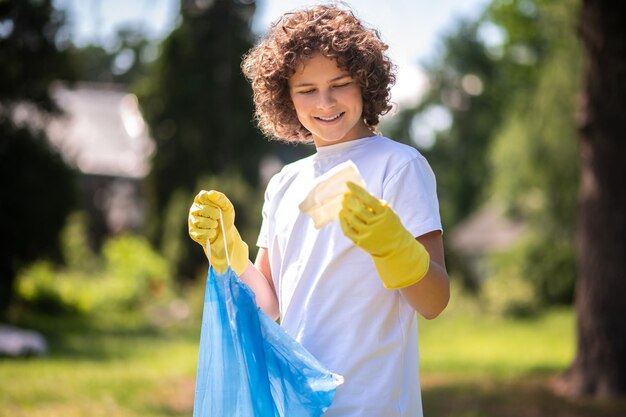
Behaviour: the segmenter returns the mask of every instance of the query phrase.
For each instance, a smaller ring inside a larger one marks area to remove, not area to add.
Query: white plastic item
[[[341,208],[342,199],[344,194],[349,191],[346,182],[351,181],[365,188],[365,182],[361,176],[356,165],[350,159],[334,167],[327,172],[316,179],[311,189],[306,197],[299,205],[300,211],[310,216],[314,223],[315,228],[320,229],[327,224],[334,220],[338,219],[338,215]]]

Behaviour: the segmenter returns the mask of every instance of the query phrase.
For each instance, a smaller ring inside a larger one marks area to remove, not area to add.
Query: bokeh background
[[[187,235],[187,211],[199,189],[218,189],[226,193],[236,206],[236,223],[254,258],[264,189],[270,177],[284,165],[315,151],[311,145],[291,145],[263,138],[254,125],[251,91],[239,68],[243,55],[282,13],[312,2],[273,0],[0,0],[0,416],[191,416],[206,265],[203,252]],[[626,15],[622,6],[599,0],[442,0],[437,2],[353,0],[341,3],[379,31],[397,67],[398,81],[392,92],[394,107],[379,126],[382,134],[417,148],[427,157],[436,175],[453,296],[449,307],[437,320],[419,322],[425,416],[626,416],[626,302],[626,199],[623,124],[626,104]]]

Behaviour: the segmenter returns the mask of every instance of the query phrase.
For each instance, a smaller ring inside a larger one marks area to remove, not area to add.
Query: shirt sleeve
[[[443,231],[440,215],[436,187],[436,180],[433,171],[425,158],[420,154],[408,162],[386,180],[383,186],[383,198],[398,215],[407,230],[417,237],[433,231]]]

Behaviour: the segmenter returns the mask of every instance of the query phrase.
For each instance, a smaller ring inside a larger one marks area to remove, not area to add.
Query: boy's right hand
[[[234,224],[235,213],[233,205],[224,194],[214,190],[208,191],[202,190],[195,196],[194,201],[189,211],[188,222],[189,234],[192,239],[200,244],[207,254],[207,243],[210,244],[211,263],[216,271],[222,273],[226,271],[228,266],[226,255],[226,249],[230,260],[230,264],[233,270],[237,275],[241,275],[248,266],[249,253],[247,244],[242,240]],[[224,247],[224,239],[219,221],[220,216],[221,209],[227,248]]]
[[[414,284],[424,278],[430,267],[430,255],[422,244],[403,226],[399,217],[384,201],[380,200],[362,187],[352,182],[346,184],[350,191],[345,194],[342,203],[342,209],[339,214],[340,224],[345,236],[352,240],[356,245],[371,255],[380,277],[385,287],[389,289],[400,289]]]

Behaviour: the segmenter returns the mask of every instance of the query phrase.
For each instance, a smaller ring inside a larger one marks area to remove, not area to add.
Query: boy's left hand
[[[234,224],[235,215],[234,206],[223,193],[213,190],[208,191],[202,190],[195,196],[194,201],[189,210],[188,223],[189,234],[192,239],[200,244],[208,256],[207,244],[211,245],[210,256],[210,261],[217,272],[222,273],[228,269],[228,258],[230,261],[230,265],[237,275],[241,275],[246,269],[248,265],[249,250],[247,245],[241,238]],[[219,221],[220,217],[220,209],[222,214],[223,226],[225,234],[226,246],[224,246],[224,239]]]
[[[339,216],[340,223],[344,234],[358,246],[370,254],[374,262],[385,287],[389,289],[399,289],[415,284],[423,278],[429,270],[430,256],[424,247],[402,224],[398,216],[385,202],[380,200],[355,183],[347,182],[350,191],[345,194]]]

